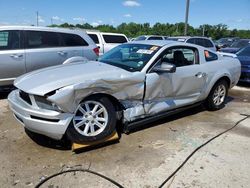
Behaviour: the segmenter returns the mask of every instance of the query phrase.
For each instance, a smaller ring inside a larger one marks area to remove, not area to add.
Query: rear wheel
[[[227,98],[228,90],[228,85],[226,81],[224,80],[220,80],[222,81],[217,82],[214,86],[210,92],[210,93],[206,101],[206,105],[209,110],[218,110],[224,107],[226,96]]]
[[[73,142],[78,143],[84,143],[88,142],[101,140],[112,134],[114,132],[116,125],[116,115],[114,106],[107,97],[90,97],[79,104],[76,110],[71,124],[68,128],[66,133],[68,138]]]

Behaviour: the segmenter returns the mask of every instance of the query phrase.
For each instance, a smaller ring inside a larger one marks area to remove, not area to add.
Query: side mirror
[[[166,72],[167,73],[172,73],[176,72],[176,66],[173,64],[168,63],[166,62],[162,62],[160,66],[155,66],[153,69],[154,72],[162,73]]]

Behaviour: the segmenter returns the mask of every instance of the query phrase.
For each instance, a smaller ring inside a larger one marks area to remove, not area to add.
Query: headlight
[[[35,101],[38,107],[42,109],[44,109],[56,111],[61,111],[60,107],[59,107],[54,103],[51,102],[46,99],[46,97],[36,96],[34,96]]]

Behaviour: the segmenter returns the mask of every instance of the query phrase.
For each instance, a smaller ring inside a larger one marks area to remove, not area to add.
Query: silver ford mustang
[[[233,87],[238,82],[240,75],[240,63],[236,58],[224,57],[208,49],[199,46],[168,41],[136,41],[118,46],[102,56],[98,62],[92,61],[84,61],[41,69],[27,74],[16,79],[14,84],[17,89],[10,93],[8,97],[9,104],[17,120],[21,122],[26,129],[58,140],[62,139],[64,135],[73,142],[81,143],[103,139],[111,134],[120,126],[126,129],[161,117],[201,103],[205,103],[209,110],[216,110],[222,108],[229,88]]]

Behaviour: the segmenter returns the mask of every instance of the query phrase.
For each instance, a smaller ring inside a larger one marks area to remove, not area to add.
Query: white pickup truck
[[[95,31],[90,31],[86,30],[87,34],[89,35],[99,48],[99,53],[100,57],[102,55],[114,47],[115,47],[120,44],[128,42],[128,38],[123,34],[115,33],[110,33]]]

